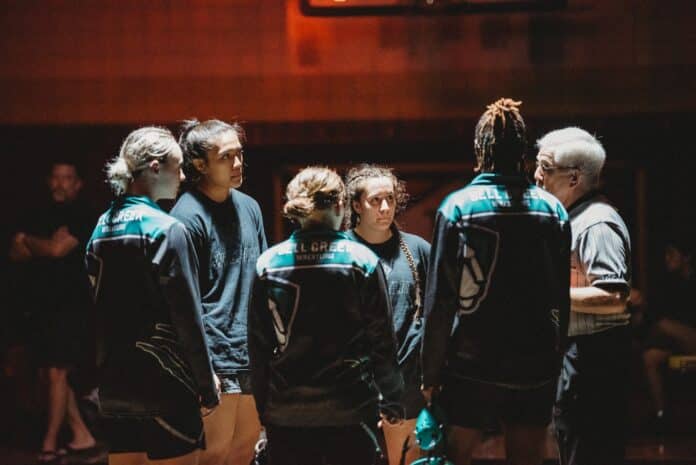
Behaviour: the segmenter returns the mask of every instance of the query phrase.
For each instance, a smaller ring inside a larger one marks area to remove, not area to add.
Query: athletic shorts
[[[556,383],[552,380],[540,386],[532,388],[519,388],[503,387],[498,385],[471,380],[456,379],[450,380],[443,384],[442,392],[438,395],[438,401],[446,414],[448,424],[467,428],[484,429],[494,423],[500,422],[513,425],[545,427],[550,423],[555,396]]]
[[[221,385],[221,394],[252,394],[251,383],[251,378],[249,374],[236,374],[234,375],[220,374],[218,375]]]
[[[104,431],[110,454],[123,453],[146,453],[149,460],[170,459],[188,454],[196,450],[205,448],[205,442],[203,424],[199,409],[188,408],[188,411],[174,414],[147,418],[104,418]]]

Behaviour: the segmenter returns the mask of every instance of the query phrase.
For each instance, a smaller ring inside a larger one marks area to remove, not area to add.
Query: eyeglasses
[[[551,174],[556,171],[566,170],[570,170],[579,169],[579,167],[575,166],[554,166],[544,162],[536,161],[536,167],[541,170],[544,174]]]

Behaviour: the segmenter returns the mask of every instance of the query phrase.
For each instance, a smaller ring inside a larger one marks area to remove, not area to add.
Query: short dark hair
[[[506,98],[502,98],[489,105],[477,123],[475,131],[474,148],[479,171],[514,171],[525,155],[527,143],[525,123],[519,111],[519,107],[522,102]]]
[[[78,177],[82,179],[84,178],[84,174],[81,165],[72,159],[66,158],[55,158],[50,161],[48,168],[47,175],[50,176],[55,166],[60,165],[65,165],[73,167]]]
[[[228,131],[233,131],[242,143],[246,142],[246,136],[242,127],[236,122],[230,124],[217,119],[208,120],[201,122],[196,119],[183,121],[179,138],[179,142],[183,155],[183,170],[188,183],[195,183],[200,180],[201,174],[195,167],[193,163],[193,159],[200,159],[207,160],[207,153],[212,148],[211,139],[219,135]]]

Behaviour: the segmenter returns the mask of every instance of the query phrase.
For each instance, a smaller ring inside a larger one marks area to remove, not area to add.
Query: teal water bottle
[[[428,457],[421,458],[411,463],[411,465],[453,465],[453,463],[447,459],[444,453],[445,446],[444,441],[444,424],[442,413],[434,403],[432,406],[422,409],[416,420],[415,434],[417,443],[422,450],[428,452]]]

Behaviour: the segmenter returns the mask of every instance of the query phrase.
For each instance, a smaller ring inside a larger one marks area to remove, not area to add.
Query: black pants
[[[282,427],[269,425],[267,428],[269,465],[371,465],[375,463],[376,457],[376,443],[363,425],[355,425],[340,427]]]
[[[628,384],[630,368],[630,333],[627,325],[591,335],[573,337],[564,358],[554,410],[554,424],[558,445],[561,465],[619,465],[623,463],[625,450]]]

